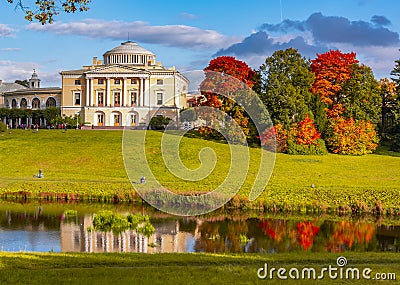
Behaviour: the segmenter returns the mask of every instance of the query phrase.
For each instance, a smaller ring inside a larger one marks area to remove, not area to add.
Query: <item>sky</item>
[[[397,14],[400,9],[400,0],[276,0],[230,1],[223,0],[183,1],[172,0],[168,1],[155,0],[151,1],[121,0],[106,1],[102,0],[92,0],[89,11],[75,14],[58,14],[53,24],[42,25],[34,22],[29,22],[24,19],[24,12],[3,0],[0,5],[0,79],[7,83],[30,78],[34,68],[41,78],[43,87],[54,86],[61,86],[61,77],[58,73],[63,70],[79,69],[84,65],[90,65],[94,56],[101,58],[105,52],[128,40],[135,41],[140,45],[156,54],[158,60],[168,67],[174,66],[195,83],[200,70],[206,67],[210,59],[223,55],[235,56],[257,70],[274,51],[291,47],[297,49],[306,58],[314,59],[316,54],[338,49],[344,52],[355,52],[360,62],[371,67],[377,79],[390,76],[396,60],[400,58],[400,18]],[[25,7],[34,7],[34,0],[22,0]],[[189,89],[195,89],[196,85],[192,84]]]

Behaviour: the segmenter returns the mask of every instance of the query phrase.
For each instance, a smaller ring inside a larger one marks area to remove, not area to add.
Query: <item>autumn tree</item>
[[[352,74],[352,65],[358,63],[355,53],[343,53],[338,50],[335,51],[331,50],[330,51],[322,54],[317,54],[317,57],[312,62],[310,67],[312,72],[315,74],[315,80],[310,91],[314,94],[319,96],[321,101],[328,105],[328,117],[331,116],[329,111],[335,108],[335,105],[340,104],[345,95],[342,91],[344,83],[350,79]]]
[[[25,12],[25,20],[32,21],[34,20],[39,22],[43,25],[48,24],[46,23],[53,24],[53,17],[61,12],[70,13],[83,12],[88,10],[90,8],[88,6],[91,0],[61,0],[57,1],[53,0],[38,0],[34,1],[20,0],[7,0],[7,3],[14,4],[16,9],[18,8]]]
[[[293,125],[289,132],[287,146],[288,144],[287,151],[288,154],[303,155],[320,155],[327,154],[327,152],[324,141],[321,138],[321,133],[318,131],[314,122],[307,114],[301,122],[293,124]]]
[[[324,131],[324,137],[330,150],[335,153],[360,155],[371,153],[377,146],[379,140],[375,129],[380,119],[380,111],[381,101],[379,86],[370,68],[364,65],[359,65],[355,53],[344,53],[332,50],[323,54],[317,54],[317,58],[312,60],[311,69],[315,75],[315,81],[311,90],[323,102],[327,105],[327,117],[329,120],[328,128]]]
[[[355,120],[352,118],[347,119],[343,118],[332,120],[330,126],[326,140],[329,147],[334,153],[349,155],[364,155],[372,152],[378,145],[379,139],[374,126],[371,122],[366,122],[362,120]]]
[[[276,51],[271,56],[266,58],[265,63],[261,65],[257,73],[260,80],[254,88],[259,95],[269,112],[274,125],[282,124],[285,129],[289,130],[293,123],[302,121],[307,113],[313,116],[315,100],[309,90],[312,86],[314,80],[314,76],[309,70],[309,61],[302,57],[296,49],[290,48],[289,49]]]
[[[234,93],[243,88],[243,83],[250,89],[254,84],[255,72],[244,62],[238,60],[234,57],[230,56],[222,56],[211,60],[208,66],[204,69],[206,78],[201,84],[200,88],[204,97],[197,102],[199,106],[206,106],[220,109],[222,111],[234,119],[236,123],[240,126],[244,134],[247,136],[249,135],[249,124],[250,120],[243,107],[236,103],[235,101],[219,94]],[[207,127],[203,127],[199,130],[204,134],[213,135],[218,136],[216,131],[214,131]]]

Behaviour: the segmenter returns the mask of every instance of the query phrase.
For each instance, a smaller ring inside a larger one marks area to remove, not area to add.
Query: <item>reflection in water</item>
[[[6,251],[51,251],[74,252],[139,252],[148,253],[171,252],[208,252],[219,253],[228,252],[232,253],[247,252],[270,253],[308,250],[317,252],[368,251],[399,251],[400,226],[381,226],[369,221],[355,220],[332,221],[319,218],[313,220],[285,219],[242,219],[238,217],[191,218],[189,217],[181,218],[165,215],[154,216],[150,218],[155,228],[155,233],[148,238],[131,230],[118,235],[101,232],[88,232],[88,227],[92,226],[93,214],[79,214],[75,217],[66,217],[60,212],[49,214],[41,207],[36,207],[34,211],[18,210],[0,210],[0,249]]]

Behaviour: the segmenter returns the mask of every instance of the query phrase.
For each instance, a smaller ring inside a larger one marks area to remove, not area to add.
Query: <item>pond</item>
[[[276,216],[250,212],[227,213],[217,212],[200,217],[176,217],[159,212],[150,207],[97,204],[86,205],[82,204],[65,205],[61,204],[23,204],[0,201],[0,251],[65,252],[141,252],[145,253],[174,252],[250,253],[271,253],[300,251],[333,252],[356,251],[360,252],[375,251],[399,251],[400,231],[400,220],[377,220],[373,217],[356,218],[352,217],[318,216]],[[93,214],[104,209],[116,211],[123,214],[140,213],[149,215],[156,232],[148,238],[130,230],[118,235],[103,232],[87,231],[92,225]],[[76,215],[65,215],[65,210],[76,211]]]

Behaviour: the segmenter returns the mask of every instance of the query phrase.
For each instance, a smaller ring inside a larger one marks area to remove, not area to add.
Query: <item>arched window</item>
[[[20,104],[20,108],[22,109],[26,109],[27,107],[27,100],[24,98],[22,98]]]
[[[56,107],[56,101],[53,97],[49,97],[46,102],[46,108],[52,107]]]
[[[17,103],[16,99],[12,99],[12,104],[11,102],[12,109],[18,108],[17,107]]]
[[[32,109],[40,109],[40,100],[38,98],[34,98],[32,101]]]

